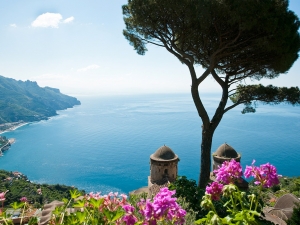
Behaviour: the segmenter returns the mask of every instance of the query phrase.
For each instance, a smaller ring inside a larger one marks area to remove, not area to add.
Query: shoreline
[[[30,124],[27,122],[23,122],[21,123],[20,123],[16,125],[14,125],[4,130],[2,130],[0,131],[0,135],[4,133],[13,131],[25,125]]]
[[[15,143],[16,139],[14,138],[9,138],[8,140],[10,144],[11,144]]]

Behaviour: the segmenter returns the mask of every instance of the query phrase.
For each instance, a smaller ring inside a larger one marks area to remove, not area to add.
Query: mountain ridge
[[[43,88],[38,86],[37,82],[26,80],[28,81],[15,80],[11,78],[7,78],[0,75],[0,124],[4,123],[17,122],[19,121],[30,122],[48,119],[49,117],[57,115],[56,111],[71,108],[76,105],[81,105],[80,101],[75,98],[61,93],[59,89],[50,87],[45,87]]]

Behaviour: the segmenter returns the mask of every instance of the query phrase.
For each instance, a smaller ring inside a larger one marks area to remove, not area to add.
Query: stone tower
[[[219,168],[219,166],[221,166],[224,161],[229,161],[233,159],[238,162],[242,161],[241,160],[241,155],[234,150],[231,146],[226,143],[225,143],[220,146],[219,147],[213,155],[213,171]],[[247,190],[248,188],[248,182],[242,178],[241,178],[235,182],[236,185],[243,190]],[[211,180],[215,180],[215,178],[213,172],[211,172],[210,177]]]
[[[175,181],[177,176],[178,170],[178,163],[179,159],[177,155],[167,146],[166,147],[165,145],[156,150],[155,154],[150,155],[150,175],[148,178],[148,185],[149,187],[154,184],[158,184],[159,185],[167,183],[168,181],[171,182]]]
[[[236,152],[231,146],[226,143],[225,143],[220,146],[219,147],[213,155],[213,170],[219,169],[218,168],[218,166],[221,166],[224,161],[229,161],[232,159],[233,159],[238,162],[240,162],[241,158],[241,155]]]

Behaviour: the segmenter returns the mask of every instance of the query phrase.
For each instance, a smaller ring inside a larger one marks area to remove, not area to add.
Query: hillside
[[[9,206],[11,203],[20,201],[20,198],[25,196],[29,201],[32,204],[36,207],[41,207],[43,204],[48,203],[54,200],[61,200],[64,198],[70,198],[70,190],[79,190],[75,187],[57,184],[53,185],[45,184],[40,184],[34,183],[28,180],[26,175],[19,172],[11,172],[3,170],[0,170],[0,193],[8,191],[5,196],[7,198],[4,202],[4,206]],[[80,190],[81,194],[85,194],[85,190]]]
[[[41,120],[46,119],[51,116],[57,115],[56,110],[62,110],[73,107],[75,105],[80,105],[80,101],[73,97],[68,96],[60,93],[59,89],[52,88],[48,87],[42,88],[38,86],[36,82],[28,81],[18,81],[13,79],[0,76],[0,124],[21,121],[28,122],[37,121]]]

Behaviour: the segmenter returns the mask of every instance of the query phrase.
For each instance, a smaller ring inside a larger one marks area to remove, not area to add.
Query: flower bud
[[[232,184],[228,184],[230,185],[225,185],[223,188],[223,194],[225,197],[229,197],[230,195],[236,191],[237,191],[236,186]]]
[[[221,222],[218,216],[216,214],[212,217],[211,222],[212,225],[217,225],[221,224]]]

